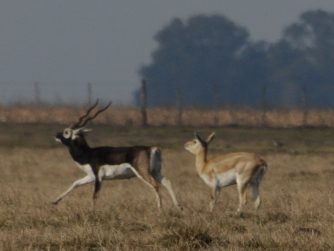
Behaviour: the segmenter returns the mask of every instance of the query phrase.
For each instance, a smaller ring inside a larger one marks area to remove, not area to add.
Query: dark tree
[[[285,83],[290,82],[290,89],[295,89],[295,99],[303,106],[305,95],[302,90],[307,90],[308,103],[312,104],[312,106],[321,106],[323,107],[334,106],[334,101],[331,96],[334,90],[334,73],[332,66],[334,59],[334,14],[320,10],[304,12],[300,17],[299,21],[290,25],[284,30],[281,43],[277,43],[276,48],[282,56],[285,52],[291,55],[286,57],[286,61],[285,66],[280,66],[274,65],[276,76],[280,73],[284,72]],[[286,43],[286,48],[282,50],[278,50],[282,43]]]
[[[241,73],[236,69],[241,62],[240,58],[245,50],[251,45],[248,38],[248,33],[244,28],[239,26],[222,16],[205,16],[202,15],[193,17],[186,21],[175,19],[158,33],[155,38],[159,46],[152,56],[153,57],[152,64],[142,68],[140,72],[141,76],[148,80],[149,100],[149,105],[174,105],[176,102],[176,90],[181,88],[183,105],[201,105],[212,106],[215,102],[212,95],[212,91],[216,85],[221,92],[221,103],[240,102],[230,95],[234,95],[242,84],[237,82],[242,80],[236,77]],[[138,93],[136,93],[136,100],[138,100]],[[247,83],[251,80],[247,78]]]
[[[140,72],[141,78],[148,79],[148,106],[174,106],[177,102],[177,93],[182,93],[182,106],[201,106],[218,107],[222,105],[232,105],[260,107],[266,106],[309,107],[334,107],[334,73],[332,69],[334,60],[334,14],[320,10],[303,12],[298,21],[284,28],[281,39],[272,45],[262,41],[254,42],[250,40],[247,30],[224,17],[217,15],[209,16],[201,15],[195,16],[187,20],[175,19],[154,36],[159,47],[152,53],[152,63],[141,68]],[[140,96],[138,90],[135,94],[135,102],[139,104]]]

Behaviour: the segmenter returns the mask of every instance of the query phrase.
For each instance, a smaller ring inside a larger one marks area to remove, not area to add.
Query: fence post
[[[265,84],[262,88],[261,97],[262,102],[261,104],[262,108],[261,121],[261,125],[262,127],[266,126],[266,120],[267,106],[267,102],[266,98],[267,94],[267,87]]]
[[[142,125],[144,127],[146,127],[148,125],[147,120],[147,84],[145,79],[143,79],[141,83],[141,89],[140,93],[141,107]]]
[[[183,110],[182,97],[182,92],[180,84],[178,87],[177,85],[176,94],[176,99],[177,115],[177,125],[180,126],[183,124],[182,118],[183,114]]]
[[[303,119],[302,123],[303,127],[307,127],[308,125],[308,109],[309,103],[308,105],[307,89],[305,85],[303,86],[301,86],[301,90],[303,106]]]
[[[89,107],[91,106],[92,102],[92,85],[89,81],[87,84],[87,102]]]
[[[38,82],[35,82],[34,85],[34,99],[35,99],[34,101],[36,105],[40,105],[41,101],[40,92],[40,87]]]
[[[213,98],[214,114],[214,126],[219,126],[219,108],[220,92],[219,87],[217,83],[216,82],[213,86]]]

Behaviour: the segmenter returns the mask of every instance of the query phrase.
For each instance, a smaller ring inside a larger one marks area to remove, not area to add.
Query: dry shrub
[[[210,235],[208,230],[201,227],[197,227],[193,226],[184,225],[172,229],[167,233],[162,236],[159,241],[163,247],[170,249],[174,249],[176,248],[184,250],[191,250],[203,248],[208,248],[211,244],[213,240]]]
[[[262,116],[262,111],[248,108],[222,108],[218,110],[199,108],[184,108],[182,115],[182,124],[185,126],[246,126],[258,127],[263,125]],[[28,106],[10,106],[0,107],[0,121],[11,123],[48,123],[69,124],[76,120],[77,117],[85,111],[84,107],[58,106]],[[319,127],[330,127],[334,126],[334,111],[313,109],[308,111],[307,124],[303,125],[303,111],[294,109],[290,110],[286,109],[279,109],[275,110],[269,110],[266,114],[265,125],[269,127],[281,127],[285,128],[306,126]],[[141,125],[141,114],[139,109],[134,107],[114,106],[96,119],[96,123],[110,124],[118,126],[137,126]],[[174,126],[178,125],[178,112],[176,108],[148,108],[148,123],[153,126]]]

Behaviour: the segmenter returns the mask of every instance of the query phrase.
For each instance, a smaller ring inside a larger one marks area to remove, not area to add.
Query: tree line
[[[157,49],[152,53],[152,62],[142,67],[139,72],[141,78],[147,80],[148,100],[148,106],[173,106],[181,103],[186,106],[242,106],[261,107],[265,105],[275,107],[303,107],[307,106],[327,108],[334,107],[333,93],[334,89],[334,73],[332,66],[334,59],[334,13],[327,12],[322,10],[313,10],[302,13],[297,22],[287,26],[283,31],[280,39],[273,43],[262,41],[253,41],[247,29],[230,20],[222,15],[197,15],[185,20],[175,18],[158,32],[154,38],[158,45]],[[134,93],[135,104],[140,102],[140,90]]]

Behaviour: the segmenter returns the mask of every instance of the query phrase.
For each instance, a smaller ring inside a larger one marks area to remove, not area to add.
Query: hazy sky
[[[94,84],[94,96],[104,99],[112,99],[120,103],[130,102],[132,93],[139,86],[139,78],[137,72],[141,65],[150,62],[150,55],[156,45],[153,39],[154,34],[175,17],[186,18],[192,15],[201,13],[208,14],[222,14],[248,29],[253,39],[264,39],[268,41],[274,41],[279,37],[283,27],[297,20],[300,13],[307,10],[320,8],[329,11],[334,11],[334,0],[130,0],[1,0],[0,7],[0,99],[17,101],[21,99],[26,100],[33,98],[33,83],[39,81],[42,98],[52,101],[57,100],[83,100],[86,96],[86,86],[88,81]]]

